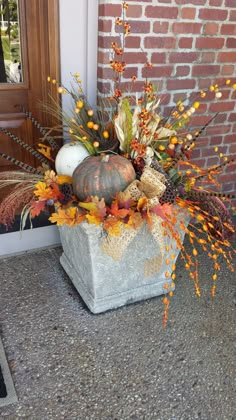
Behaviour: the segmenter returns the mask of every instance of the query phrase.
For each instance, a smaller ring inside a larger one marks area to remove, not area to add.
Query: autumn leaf
[[[47,186],[45,182],[39,181],[36,185],[36,190],[35,188],[34,193],[39,199],[41,201],[52,199],[53,193],[50,187]]]
[[[99,199],[96,195],[95,197],[91,197],[93,203],[96,204],[97,208],[96,210],[100,218],[104,219],[106,215],[106,205],[104,199],[105,198]]]
[[[136,212],[132,210],[132,212],[130,209],[129,219],[127,223],[127,225],[135,229],[139,228],[142,223],[143,223],[143,219],[140,213]]]
[[[49,219],[52,223],[56,223],[59,226],[66,224],[66,225],[73,226],[79,222],[76,216],[77,216],[77,207],[71,207],[66,210],[59,208],[58,208],[56,213],[53,213]]]
[[[53,182],[57,183],[57,177],[56,173],[53,170],[49,170],[45,172],[44,177],[46,184],[49,185]]]
[[[93,216],[101,222],[102,221],[103,221],[106,216],[106,207],[104,199],[100,199],[97,197],[91,197],[91,201],[89,202],[80,202],[79,205],[80,207],[86,209],[88,212],[89,210],[90,215]]]
[[[96,215],[87,214],[86,216],[85,216],[89,223],[92,224],[99,225],[101,222],[101,218]]]
[[[63,194],[60,190],[58,184],[57,184],[53,182],[50,186],[51,190],[52,190],[52,194],[51,198],[55,201],[58,200],[63,199],[64,195]]]
[[[166,219],[166,216],[171,215],[171,214],[173,211],[173,207],[172,205],[168,203],[164,203],[163,205],[158,204],[158,205],[152,208],[151,212],[158,216],[159,216],[163,219]]]
[[[111,206],[109,210],[108,209],[109,214],[110,214],[116,218],[117,219],[122,218],[122,219],[126,217],[129,213],[129,209],[119,209],[118,203],[117,201],[113,201]]]
[[[104,221],[103,226],[103,227],[110,235],[114,235],[116,236],[120,235],[121,231],[121,228],[122,222],[113,218],[114,217],[109,217]]]
[[[129,208],[136,204],[135,203],[132,199],[130,194],[129,191],[125,191],[127,192],[118,192],[116,195],[116,200],[118,203],[120,208],[131,209]]]
[[[31,202],[31,207],[30,214],[33,219],[34,217],[39,215],[41,211],[43,211],[45,209],[46,203],[47,201],[45,200],[43,201],[35,201]]]
[[[138,201],[137,206],[137,210],[140,211],[144,210],[144,209],[147,205],[148,199],[145,197],[141,197]]]

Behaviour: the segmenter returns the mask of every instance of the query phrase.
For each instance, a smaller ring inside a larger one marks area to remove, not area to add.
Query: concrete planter
[[[145,222],[122,256],[121,261],[117,262],[111,257],[102,252],[101,245],[102,231],[101,227],[86,223],[81,224],[71,228],[65,225],[59,228],[60,235],[63,248],[63,253],[60,259],[61,264],[89,309],[94,313],[99,313],[131,303],[167,293],[166,286],[168,283],[171,291],[171,278],[166,279],[165,273],[167,269],[165,262],[159,271],[152,274],[145,272],[146,265],[154,262],[160,252],[158,248],[158,244],[154,239]],[[174,251],[176,258],[171,262],[174,263],[178,255],[179,251],[173,242]],[[170,245],[172,241],[167,237],[165,237],[165,243]],[[183,240],[184,233],[180,231]]]

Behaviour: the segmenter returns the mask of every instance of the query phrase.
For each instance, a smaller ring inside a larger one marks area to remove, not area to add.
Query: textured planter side
[[[166,293],[166,284],[171,285],[171,278],[166,279],[165,274],[167,267],[165,262],[159,271],[152,274],[147,274],[145,267],[154,265],[156,259],[160,253],[159,245],[155,240],[150,232],[145,222],[124,253],[120,262],[118,262],[103,252],[101,248],[102,234],[102,228],[85,223],[81,224],[71,228],[67,226],[63,226],[59,228],[60,235],[63,248],[63,253],[60,259],[61,264],[89,309],[94,313],[99,313],[111,309]],[[171,262],[174,263],[177,258],[179,251],[176,247],[174,242],[166,236],[165,243],[173,246],[172,252],[177,257]],[[180,230],[182,239],[185,234]]]

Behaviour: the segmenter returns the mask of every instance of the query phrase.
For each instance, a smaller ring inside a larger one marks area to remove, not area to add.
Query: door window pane
[[[19,11],[18,0],[0,0],[0,83],[21,83],[22,81],[21,45],[20,38]]]

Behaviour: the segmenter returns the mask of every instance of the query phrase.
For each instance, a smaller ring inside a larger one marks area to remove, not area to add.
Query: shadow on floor
[[[125,419],[190,420],[194,419],[215,420],[232,420],[236,418],[236,379],[235,347],[236,331],[235,324],[236,302],[235,274],[222,267],[217,286],[217,296],[213,299],[210,295],[212,270],[205,256],[200,254],[200,284],[202,288],[201,299],[196,297],[193,286],[184,269],[182,260],[178,260],[176,291],[172,300],[167,328],[162,325],[163,309],[162,298],[158,297],[99,315],[93,315],[88,311],[59,263],[62,248],[53,248],[37,252],[0,260],[0,297],[2,337],[19,400],[18,403],[0,409],[0,419],[10,419],[27,418],[31,420],[77,419],[86,420]]]

